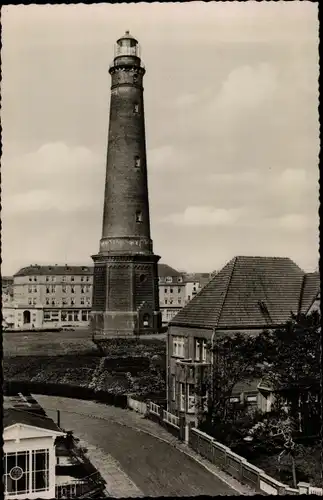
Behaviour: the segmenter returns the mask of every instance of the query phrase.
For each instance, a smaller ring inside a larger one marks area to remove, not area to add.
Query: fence
[[[165,410],[163,410],[163,420],[171,425],[179,429],[180,425],[180,421],[179,417],[176,416]]]
[[[192,449],[205,458],[235,478],[242,483],[248,485],[255,490],[270,495],[287,495],[314,494],[323,496],[323,489],[319,488],[313,487],[306,483],[299,483],[297,489],[292,488],[267,475],[264,471],[251,464],[245,459],[234,453],[227,447],[217,442],[211,437],[195,428],[190,428],[189,433],[189,444]]]
[[[103,485],[101,477],[98,471],[94,473],[81,479],[76,479],[71,483],[62,484],[55,487],[55,499],[77,498],[81,498],[84,496],[90,497],[90,495],[100,491],[103,489]]]
[[[127,403],[128,408],[133,410],[144,415],[148,414],[147,413],[147,404],[144,402],[135,400],[130,396],[128,396]]]
[[[309,484],[300,482],[297,489],[288,486],[267,475],[263,470],[251,464],[244,458],[231,451],[231,449],[216,441],[210,436],[203,432],[187,424],[184,417],[178,417],[165,410],[160,406],[150,400],[144,405],[140,402],[128,397],[128,403],[129,407],[143,414],[149,418],[157,422],[182,441],[186,441],[193,450],[206,459],[235,478],[240,482],[247,485],[257,492],[269,495],[289,495],[312,494],[323,496],[323,489],[310,486]]]
[[[5,381],[3,385],[3,394],[7,396],[13,396],[20,392],[26,395],[33,393],[34,394],[41,394],[51,396],[56,396],[81,399],[86,400],[93,400],[98,402],[123,408],[127,408],[127,395],[123,394],[115,394],[99,390],[97,391],[86,387],[55,383],[18,381]]]

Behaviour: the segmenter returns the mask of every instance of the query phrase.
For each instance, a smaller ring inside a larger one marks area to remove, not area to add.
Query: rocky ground
[[[146,340],[127,339],[113,340],[106,345],[104,354],[100,353],[89,337],[88,332],[84,331],[76,332],[54,332],[21,334],[23,333],[5,333],[3,341],[4,352],[3,365],[4,381],[25,381],[64,384],[78,386],[120,394],[132,393],[139,396],[157,394],[162,395],[165,391],[165,365],[166,347],[165,340],[146,339]]]

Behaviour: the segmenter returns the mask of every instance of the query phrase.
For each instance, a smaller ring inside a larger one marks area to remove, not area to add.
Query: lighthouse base
[[[91,318],[91,326],[92,338],[97,340],[109,338],[159,334],[161,328],[161,314],[159,310],[158,281],[157,263],[160,257],[153,254],[136,254],[132,255],[108,254],[99,254],[92,257],[94,261],[94,271],[93,294]]]

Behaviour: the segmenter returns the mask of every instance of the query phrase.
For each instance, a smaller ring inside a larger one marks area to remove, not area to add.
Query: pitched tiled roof
[[[309,309],[318,295],[320,291],[320,275],[317,271],[312,273],[307,273],[304,277],[300,303],[300,312],[306,314]]]
[[[170,324],[216,328],[240,328],[273,326],[285,323],[290,317],[291,311],[297,313],[304,273],[295,263],[288,258],[264,257],[242,257],[233,258],[172,320]]]
[[[168,277],[181,276],[182,274],[178,271],[171,267],[166,264],[161,263],[159,264],[158,265],[158,273],[159,277]]]
[[[42,266],[36,265],[31,265],[26,267],[19,270],[14,276],[28,276],[51,275],[93,275],[93,266],[73,266],[67,265],[63,266],[55,265]]]
[[[17,424],[23,424],[54,431],[57,432],[62,432],[62,430],[49,418],[37,416],[30,412],[23,410],[19,410],[11,408],[6,408],[8,409],[4,409],[3,416],[3,427],[6,428],[12,425]]]

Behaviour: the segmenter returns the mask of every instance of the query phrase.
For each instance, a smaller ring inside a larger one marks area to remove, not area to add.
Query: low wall
[[[216,441],[210,436],[195,428],[189,428],[189,444],[191,448],[209,461],[235,478],[240,482],[249,486],[256,491],[268,495],[297,495],[310,493],[323,496],[323,489],[319,488],[314,488],[306,483],[299,483],[297,489],[292,488],[267,475],[264,471],[249,463],[247,460],[231,451],[229,448]]]
[[[123,394],[115,394],[103,391],[98,391],[84,387],[77,386],[66,384],[61,384],[18,381],[5,381],[3,385],[3,395],[12,396],[18,393],[28,394],[32,393],[37,394],[41,394],[51,396],[56,396],[96,401],[118,407],[127,408],[127,396]]]
[[[306,483],[299,483],[297,489],[288,486],[267,475],[263,470],[251,464],[244,458],[238,455],[226,446],[216,441],[210,436],[194,427],[186,422],[184,417],[178,417],[166,411],[163,407],[148,400],[145,406],[141,403],[128,396],[128,407],[133,409],[141,413],[162,426],[181,441],[186,441],[191,448],[200,455],[219,468],[229,474],[243,484],[246,484],[254,490],[265,495],[289,495],[312,494],[323,496],[323,489],[313,487]]]

